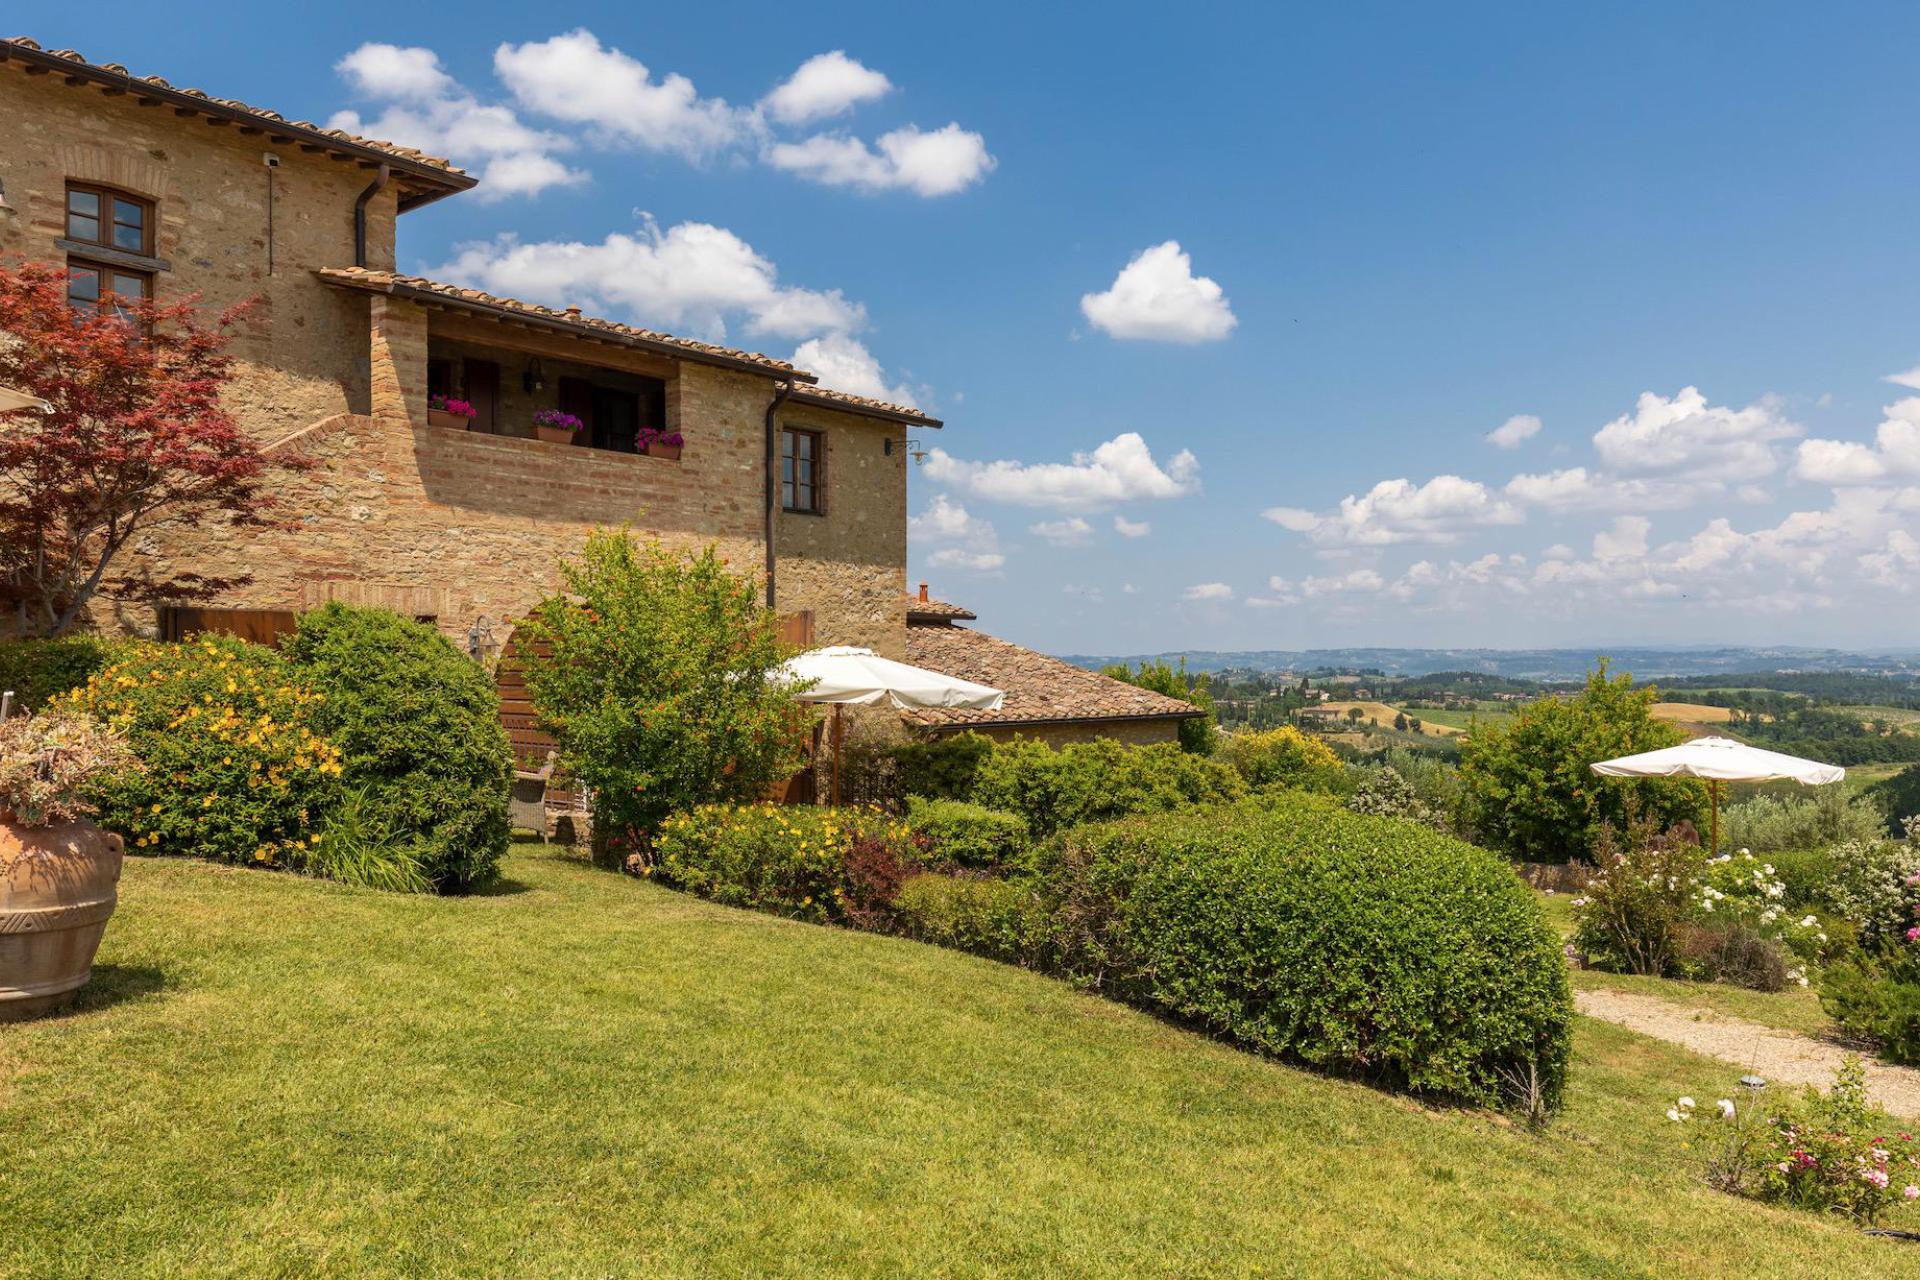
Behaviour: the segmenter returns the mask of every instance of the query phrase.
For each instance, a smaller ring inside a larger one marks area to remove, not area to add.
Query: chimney
[[[923,581],[919,584],[919,601],[923,603],[929,602],[929,587],[927,582]]]

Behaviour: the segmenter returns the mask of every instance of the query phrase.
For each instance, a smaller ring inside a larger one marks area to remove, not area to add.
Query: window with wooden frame
[[[784,428],[782,432],[782,506],[788,512],[811,514],[825,514],[824,434],[818,431]]]
[[[66,240],[146,257],[153,255],[154,207],[151,201],[106,187],[70,182],[67,186]]]
[[[152,297],[153,278],[151,273],[133,271],[70,257],[68,261],[68,302],[73,307],[106,310],[119,310],[119,300],[146,300]]]
[[[116,307],[116,300],[134,299],[149,300],[153,295],[154,273],[118,257],[151,258],[154,245],[154,206],[151,201],[109,188],[90,184],[69,183],[66,190],[65,243],[70,248],[68,298],[72,306],[104,310]],[[84,255],[88,245],[102,251],[102,260],[94,261]]]

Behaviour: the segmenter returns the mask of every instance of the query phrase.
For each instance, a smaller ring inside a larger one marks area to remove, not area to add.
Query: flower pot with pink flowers
[[[639,451],[647,456],[671,460],[680,459],[684,437],[677,431],[670,431],[660,428],[643,427],[638,431],[637,442]]]
[[[536,438],[544,442],[560,444],[575,444],[585,430],[585,423],[580,417],[556,409],[542,409],[533,416],[533,427]]]
[[[428,403],[428,420],[430,424],[456,430],[469,430],[478,413],[470,402],[443,395],[431,396]]]
[[[102,830],[88,819],[93,807],[80,797],[86,783],[112,769],[131,766],[131,757],[118,737],[75,711],[62,711],[0,719],[0,1022],[18,1021],[57,1009],[89,980],[94,956],[115,907],[124,848],[122,837]]]

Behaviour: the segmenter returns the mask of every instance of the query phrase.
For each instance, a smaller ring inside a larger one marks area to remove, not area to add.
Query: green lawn
[[[1734,1070],[1600,1024],[1581,1024],[1569,1111],[1540,1136],[1485,1114],[1438,1110],[1252,1057],[1034,975],[937,949],[717,908],[529,846],[508,861],[506,892],[460,900],[409,898],[181,861],[132,859],[93,987],[71,1015],[0,1031],[0,1276],[998,1276],[1795,1276],[1904,1265],[1908,1255],[1830,1220],[1741,1202],[1709,1191],[1661,1112],[1675,1094],[1720,1097]]]

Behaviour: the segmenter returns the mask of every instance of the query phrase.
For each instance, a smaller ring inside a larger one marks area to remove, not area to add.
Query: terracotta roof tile
[[[944,423],[915,408],[860,396],[820,386],[797,389],[793,398],[799,402],[846,408],[910,422],[916,425],[938,428]]]
[[[780,376],[808,380],[814,375],[796,369],[789,363],[759,354],[678,337],[581,314],[577,307],[560,310],[415,276],[360,267],[325,268],[316,272],[324,281],[341,287],[414,296],[462,308],[497,312],[537,319],[585,333],[627,341],[633,345],[667,351],[688,358],[739,367],[744,366]]]
[[[938,708],[916,709],[900,713],[910,722],[929,727],[1145,718],[1188,717],[1203,714],[1192,704],[1118,681],[974,630],[956,626],[924,625],[907,628],[907,660],[912,664],[1002,689],[1006,695],[1000,711]]]
[[[962,606],[938,600],[924,599],[918,595],[909,593],[906,597],[908,618],[910,622],[918,620],[933,620],[946,621],[975,619],[978,615]]]
[[[354,149],[373,152],[442,173],[461,189],[472,185],[476,181],[446,159],[394,143],[361,137],[305,121],[290,121],[278,113],[227,98],[214,97],[197,88],[179,87],[158,76],[137,76],[118,63],[92,63],[74,49],[47,50],[30,38],[18,36],[0,40],[0,57],[15,56],[30,65],[46,65],[54,61],[71,64],[69,74],[86,76],[109,84],[124,82],[126,86],[145,86],[176,98],[186,98],[254,119],[263,125],[284,128],[290,136],[307,135],[310,142],[325,138]]]

